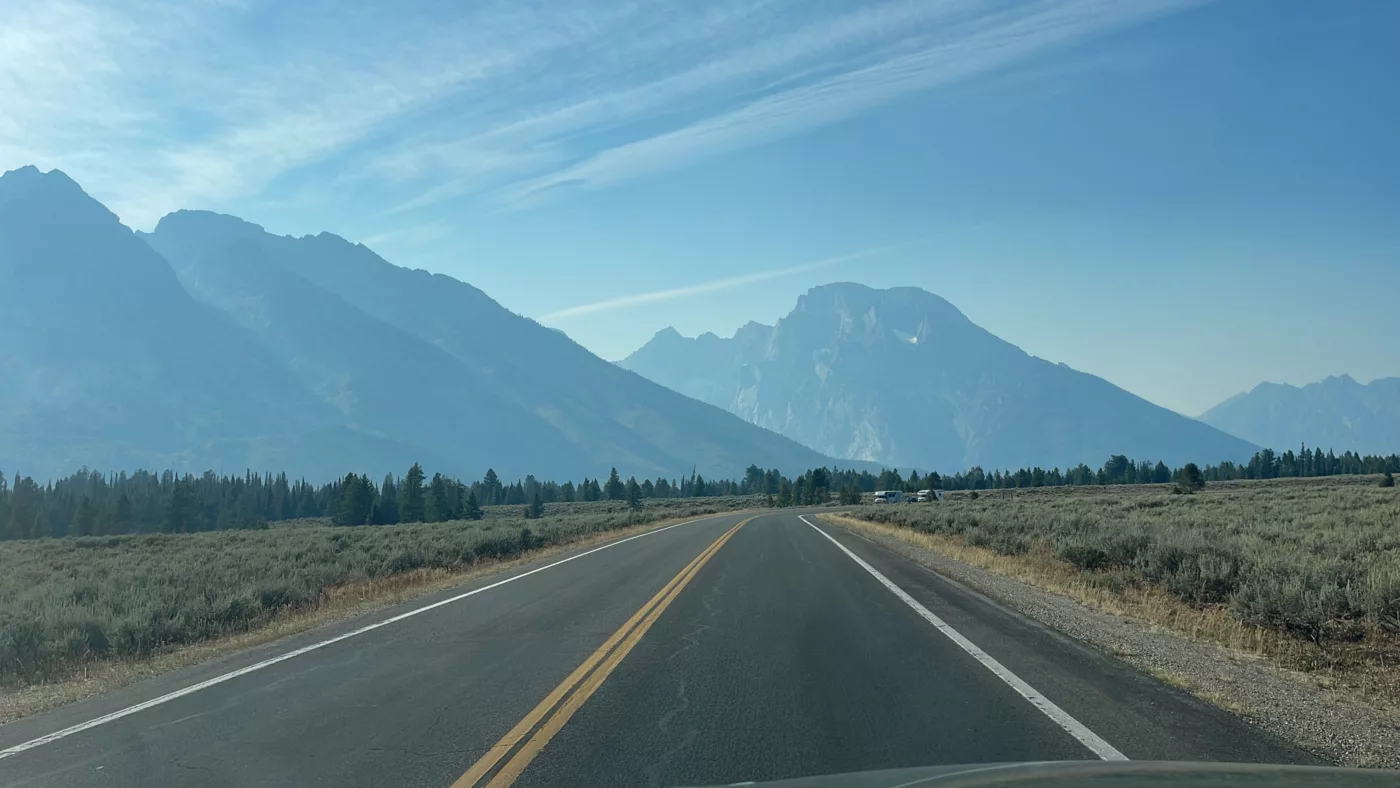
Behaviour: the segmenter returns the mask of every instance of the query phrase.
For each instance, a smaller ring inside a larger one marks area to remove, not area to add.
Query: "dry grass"
[[[972,500],[963,495],[935,505],[866,507],[852,511],[856,517],[827,516],[853,529],[907,542],[1150,626],[1267,659],[1282,667],[1305,672],[1321,685],[1353,688],[1385,706],[1400,705],[1400,506],[1396,492],[1348,479],[1333,483],[1312,480],[1223,484],[1196,495],[1175,496],[1153,486],[1006,491]]]

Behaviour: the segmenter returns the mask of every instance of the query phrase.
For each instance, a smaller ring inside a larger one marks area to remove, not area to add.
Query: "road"
[[[939,764],[1122,757],[1140,759],[1316,763],[1309,754],[854,535],[799,512],[716,516],[547,560],[361,618],[318,630],[0,727],[0,786],[505,786],[649,786],[722,784],[838,772]]]

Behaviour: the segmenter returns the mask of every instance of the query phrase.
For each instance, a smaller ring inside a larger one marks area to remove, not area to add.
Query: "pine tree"
[[[493,505],[505,503],[504,497],[502,493],[502,485],[494,469],[488,469],[483,480],[482,488],[483,500],[484,505]]]
[[[374,488],[368,477],[349,473],[341,483],[340,496],[333,513],[332,522],[339,526],[353,526],[364,525],[369,522],[374,502]]]
[[[426,517],[426,504],[424,492],[424,484],[425,474],[420,464],[416,463],[409,469],[402,482],[402,488],[399,495],[399,522],[411,523],[424,522]]]
[[[398,524],[399,520],[398,495],[398,486],[392,474],[387,474],[381,484],[379,496],[375,503],[375,508],[372,519],[373,524],[380,525]]]
[[[1386,470],[1383,475],[1379,486],[1389,488],[1395,486],[1395,483],[1393,474],[1390,470]]]
[[[543,502],[540,494],[537,490],[526,510],[526,515],[527,519],[538,519],[543,516],[544,508]]]
[[[90,536],[94,534],[97,515],[97,511],[88,496],[83,496],[70,524],[68,534],[76,536]]]
[[[444,522],[455,518],[455,489],[449,489],[448,480],[439,473],[435,473],[427,489],[426,522]]]
[[[184,479],[177,478],[173,481],[171,493],[167,507],[163,531],[167,533],[188,533],[200,530],[199,523],[198,503],[196,499],[193,481],[188,477]]]
[[[620,479],[617,469],[615,467],[611,469],[609,478],[604,488],[605,497],[609,500],[620,500],[624,499],[626,492],[625,486]]]
[[[472,491],[468,496],[466,504],[465,517],[470,520],[480,520],[485,516],[479,504],[475,491]]]
[[[626,487],[626,497],[628,508],[634,511],[641,509],[642,495],[642,490],[640,485],[636,481],[634,476],[628,480]]]
[[[522,484],[518,482],[505,487],[505,492],[504,503],[510,505],[515,505],[526,504],[528,500]]]
[[[108,528],[104,529],[106,533],[119,534],[131,533],[133,529],[133,514],[131,498],[124,491],[118,497]]]

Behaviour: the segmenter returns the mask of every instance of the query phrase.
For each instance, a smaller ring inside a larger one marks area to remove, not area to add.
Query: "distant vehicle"
[[[876,491],[874,494],[874,503],[878,504],[885,503],[898,503],[904,501],[904,493],[901,491]]]
[[[921,490],[917,492],[915,500],[918,502],[942,501],[945,493],[941,490]]]

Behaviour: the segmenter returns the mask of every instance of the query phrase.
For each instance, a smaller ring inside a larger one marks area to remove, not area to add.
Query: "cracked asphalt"
[[[720,784],[849,771],[943,764],[1093,758],[1083,745],[952,642],[793,512],[757,516],[714,555],[615,670],[520,776],[519,786],[655,786]],[[633,540],[0,760],[0,786],[448,786],[697,555],[745,515],[723,515]],[[1132,758],[1311,763],[1315,759],[1279,739],[847,532],[825,527],[832,536],[1103,739]],[[510,576],[504,574],[0,727],[1,750],[282,653]]]

